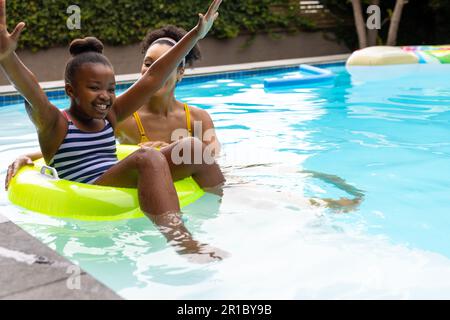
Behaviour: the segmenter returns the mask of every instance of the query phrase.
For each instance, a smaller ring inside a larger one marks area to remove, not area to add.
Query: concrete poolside
[[[39,241],[27,233],[5,217],[0,214],[0,300],[45,299],[51,300],[58,299],[96,300],[101,299],[116,300],[123,299],[110,289]]]

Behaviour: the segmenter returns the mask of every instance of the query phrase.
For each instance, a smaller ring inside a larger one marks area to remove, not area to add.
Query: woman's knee
[[[167,166],[167,162],[165,157],[163,156],[161,152],[155,149],[151,148],[142,147],[137,151],[134,154],[136,166],[139,169],[159,169],[162,167]]]
[[[190,137],[180,140],[181,151],[182,149],[182,154],[186,154],[189,155],[189,158],[196,159],[198,160],[199,159],[203,160],[203,155],[206,145],[199,139],[195,137]]]
[[[203,151],[205,149],[206,145],[199,139],[195,137],[188,137],[180,140],[179,143],[188,150],[192,152],[195,152],[195,150]]]
[[[172,150],[170,156],[171,156],[170,161],[175,164],[203,164],[203,155],[205,148],[205,146],[202,141],[197,138],[193,137],[187,137],[189,138],[184,138],[178,141]]]

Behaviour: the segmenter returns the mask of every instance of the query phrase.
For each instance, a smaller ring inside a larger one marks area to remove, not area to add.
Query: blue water
[[[330,65],[329,69],[337,74],[335,82],[312,88],[288,88],[267,92],[261,83],[268,78],[296,75],[293,70],[233,78],[216,78],[179,86],[176,93],[178,99],[208,110],[213,119],[224,150],[220,161],[228,180],[223,199],[209,194],[184,210],[188,228],[196,238],[229,253],[230,257],[219,263],[197,264],[177,255],[147,219],[117,222],[92,223],[55,219],[20,210],[9,204],[3,191],[0,195],[0,212],[99,279],[126,298],[204,299],[215,298],[450,298],[450,89],[447,66],[415,69],[388,67],[376,75],[366,70],[349,74],[343,65]],[[8,163],[18,155],[36,149],[37,142],[34,130],[21,105],[0,106],[0,126],[7,129],[0,132],[1,173],[3,178]],[[353,198],[344,189],[312,176],[306,171],[313,171],[340,178],[365,194],[362,203],[348,212],[310,205],[310,198]],[[68,102],[59,99],[56,104],[62,108]]]

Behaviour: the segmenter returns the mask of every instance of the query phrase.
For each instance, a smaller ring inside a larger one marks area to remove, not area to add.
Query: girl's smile
[[[108,66],[98,63],[85,63],[78,71],[76,77],[76,86],[68,85],[66,88],[68,94],[73,100],[78,107],[78,113],[85,118],[105,119],[115,100],[115,80],[113,70]]]

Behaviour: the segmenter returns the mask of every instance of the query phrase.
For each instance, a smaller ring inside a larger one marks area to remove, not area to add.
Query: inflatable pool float
[[[407,46],[403,47],[379,46],[370,47],[355,51],[349,58],[347,61],[347,66],[379,66],[386,65],[409,64],[446,64],[450,63],[450,45],[443,45],[441,46]]]
[[[331,81],[334,80],[335,76],[333,72],[329,70],[309,65],[303,64],[298,67],[300,72],[304,73],[304,75],[298,76],[288,76],[281,78],[266,79],[264,82],[264,86],[266,89],[284,87],[291,86],[298,86],[303,87],[308,85],[312,85]]]
[[[346,64],[346,68],[354,82],[377,82],[396,79],[397,80],[406,81],[417,78],[420,73],[419,79],[422,80],[428,77],[435,77],[437,72],[442,74],[444,68],[450,68],[450,45],[442,46],[408,46],[402,47],[380,46],[370,47],[355,51],[348,59]]]
[[[8,191],[9,200],[16,205],[29,210],[54,217],[67,218],[89,221],[107,221],[140,218],[144,217],[144,213],[139,208],[137,189],[107,187],[84,184],[57,178],[56,170],[46,167],[43,159],[35,160],[35,166],[24,166],[11,181]],[[181,207],[191,204],[202,196],[204,192],[193,179],[191,177],[175,182],[175,184]],[[138,146],[117,145],[117,153],[119,160],[124,158],[139,148]],[[50,170],[51,176],[45,172]]]

